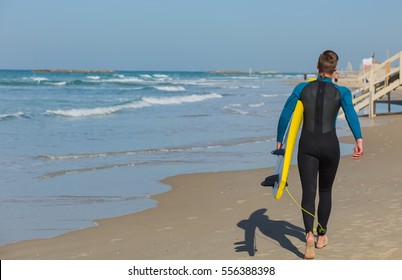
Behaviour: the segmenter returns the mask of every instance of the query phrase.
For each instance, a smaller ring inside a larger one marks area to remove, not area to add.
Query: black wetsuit
[[[352,103],[351,93],[347,88],[336,85],[332,83],[331,79],[319,76],[315,81],[302,83],[297,86],[287,101],[281,115],[278,125],[278,130],[277,141],[282,142],[285,131],[298,100],[302,101],[304,108],[304,117],[302,130],[299,142],[298,157],[298,166],[303,190],[302,201],[302,207],[310,213],[315,214],[315,201],[317,189],[317,176],[319,183],[319,188],[318,221],[323,228],[318,228],[318,234],[325,235],[332,205],[332,187],[338,167],[340,155],[339,142],[336,133],[336,120],[340,107],[342,107],[349,125],[356,139],[362,138],[358,119]],[[308,214],[303,211],[303,218],[306,232],[313,231],[314,223],[314,217]]]

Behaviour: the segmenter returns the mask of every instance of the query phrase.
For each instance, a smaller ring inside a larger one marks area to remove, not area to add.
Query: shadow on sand
[[[291,243],[287,236],[292,236],[299,239],[303,242],[305,242],[305,233],[303,229],[288,222],[284,221],[280,221],[270,220],[268,216],[263,214],[268,210],[263,208],[253,212],[247,220],[240,221],[237,225],[239,228],[244,229],[244,241],[234,243],[236,252],[248,252],[249,256],[254,256],[257,249],[256,238],[256,229],[260,229],[258,230],[267,237],[278,242],[281,247],[292,252],[298,257],[303,258],[304,254],[298,250],[298,248]]]

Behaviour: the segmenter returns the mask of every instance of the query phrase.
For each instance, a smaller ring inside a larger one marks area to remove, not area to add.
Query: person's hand
[[[282,142],[277,142],[277,148],[276,146],[277,150],[278,150],[282,148]]]
[[[361,159],[359,158],[363,155],[364,151],[363,144],[363,139],[359,139],[356,141],[356,145],[354,149],[353,158],[356,159]]]

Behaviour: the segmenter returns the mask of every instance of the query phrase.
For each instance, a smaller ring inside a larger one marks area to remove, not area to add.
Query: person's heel
[[[304,259],[314,259],[315,257],[315,247],[314,236],[312,232],[308,232],[306,236],[306,247]]]
[[[327,247],[328,241],[328,237],[325,235],[321,236],[318,236],[317,241],[316,247],[317,249],[321,249],[325,247],[326,245]]]

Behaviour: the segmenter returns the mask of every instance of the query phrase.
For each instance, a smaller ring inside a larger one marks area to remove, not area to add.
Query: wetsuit
[[[286,103],[281,114],[278,125],[277,142],[283,142],[283,138],[287,127],[298,100],[302,101],[304,108],[304,117],[302,130],[299,142],[298,155],[298,164],[303,193],[302,198],[302,207],[311,213],[315,215],[315,200],[317,188],[317,174],[319,177],[319,190],[318,221],[323,228],[318,228],[318,234],[323,236],[326,232],[328,220],[331,212],[332,194],[332,187],[338,167],[340,155],[340,151],[338,139],[336,133],[336,120],[340,107],[342,107],[349,125],[356,140],[362,138],[360,126],[358,118],[353,106],[351,93],[349,89],[334,84],[330,78],[318,76],[315,81],[301,83],[297,85]],[[313,230],[314,222],[314,218],[303,211],[303,217],[306,233]]]

